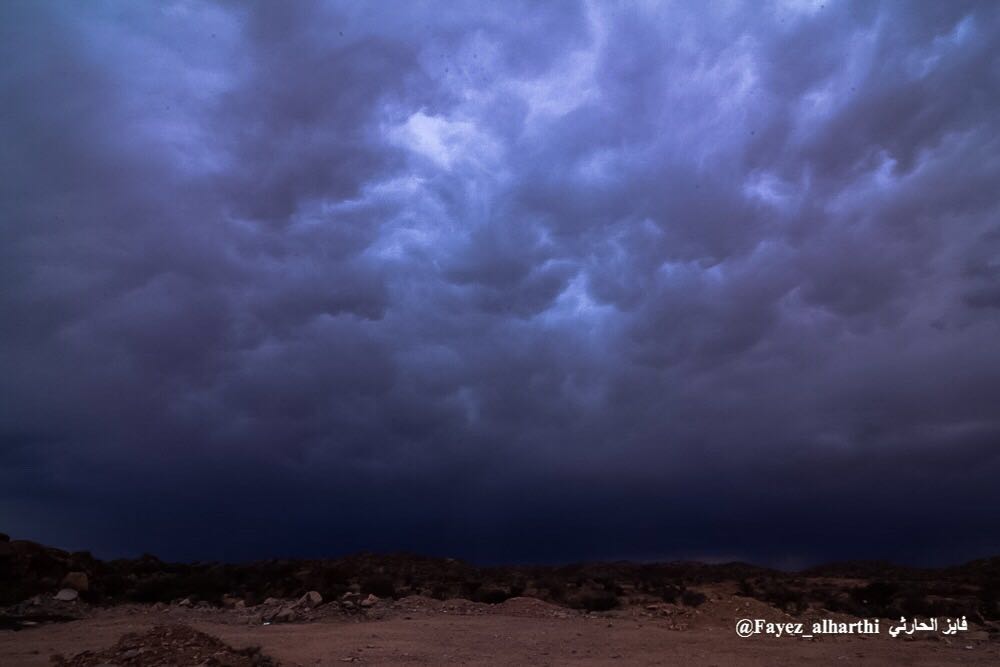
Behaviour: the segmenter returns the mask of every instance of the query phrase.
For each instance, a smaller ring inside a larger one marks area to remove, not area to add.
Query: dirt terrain
[[[0,666],[63,665],[67,667],[147,666],[264,667],[275,665],[401,664],[552,665],[790,665],[809,664],[1000,665],[1000,559],[987,559],[945,569],[915,569],[874,562],[843,563],[797,572],[783,572],[741,563],[590,563],[561,566],[478,567],[456,560],[403,555],[360,554],[336,560],[274,560],[240,564],[163,562],[153,556],[104,562],[85,552],[69,552],[0,536]],[[861,619],[879,620],[879,632],[864,636],[809,632],[814,622],[851,623]],[[779,637],[765,632],[742,639],[735,630],[741,618],[801,626],[807,630]],[[916,625],[936,618],[933,631]],[[909,627],[897,623],[902,616],[911,618]]]
[[[734,630],[736,620],[745,617],[784,621],[793,617],[765,603],[733,596],[725,586],[706,588],[707,601],[695,609],[671,604],[630,607],[604,612],[574,611],[534,599],[516,598],[495,604],[411,597],[396,601],[380,600],[358,615],[346,615],[318,606],[300,621],[259,623],[249,610],[190,606],[123,605],[83,610],[78,621],[42,623],[16,631],[0,631],[0,664],[18,666],[65,664],[75,667],[153,665],[194,665],[244,667],[255,665],[441,665],[446,664],[535,665],[786,665],[815,664],[1000,665],[1000,644],[980,629],[949,638],[936,633],[919,639],[890,638],[884,630],[878,637],[824,637],[811,640],[795,637],[739,639]]]

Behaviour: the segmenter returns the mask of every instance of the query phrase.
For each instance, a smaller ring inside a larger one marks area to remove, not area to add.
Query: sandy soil
[[[69,657],[86,650],[97,651],[113,645],[124,633],[147,630],[157,625],[184,623],[238,648],[256,645],[283,665],[338,665],[352,663],[371,665],[748,665],[1000,665],[1000,642],[941,637],[917,640],[892,639],[886,636],[871,638],[827,637],[813,641],[796,638],[738,638],[734,631],[735,619],[748,615],[764,614],[781,621],[785,615],[770,607],[747,609],[746,601],[712,600],[697,611],[628,609],[602,614],[577,614],[536,601],[513,601],[493,607],[469,604],[387,605],[370,619],[325,617],[311,622],[251,626],[227,615],[191,609],[114,608],[94,611],[82,620],[0,633],[0,665],[13,667],[50,665],[50,655],[59,654]]]

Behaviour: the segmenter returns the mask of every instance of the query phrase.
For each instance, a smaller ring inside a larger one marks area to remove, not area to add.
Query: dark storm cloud
[[[1000,550],[998,503],[1000,359],[1000,157],[994,111],[1000,98],[1000,11],[986,3],[825,3],[789,1],[772,3],[355,5],[351,3],[4,4],[2,11],[2,115],[0,501],[7,532],[110,554],[155,550],[169,557],[244,557],[399,548],[492,560],[621,557],[736,557],[789,565],[836,557],[890,557],[913,562],[960,559]]]

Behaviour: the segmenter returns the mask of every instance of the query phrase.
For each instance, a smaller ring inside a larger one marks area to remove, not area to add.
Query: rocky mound
[[[539,618],[563,618],[567,617],[567,609],[535,598],[519,597],[513,597],[496,606],[497,612],[506,615]]]
[[[114,646],[100,652],[86,651],[68,659],[57,655],[52,660],[55,665],[66,667],[94,667],[112,665],[123,667],[139,666],[158,667],[174,667],[180,665],[197,665],[201,667],[268,667],[278,664],[260,652],[259,648],[236,649],[211,636],[184,625],[157,626],[143,633],[130,633],[123,636]]]

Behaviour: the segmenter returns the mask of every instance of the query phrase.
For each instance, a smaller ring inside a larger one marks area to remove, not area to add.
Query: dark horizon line
[[[687,566],[696,565],[711,568],[720,568],[740,566],[785,574],[806,574],[843,566],[872,567],[919,572],[936,572],[961,569],[985,562],[1000,561],[1000,552],[994,555],[962,560],[939,565],[912,565],[888,559],[872,558],[860,558],[822,561],[812,565],[795,568],[764,564],[750,560],[719,560],[688,558],[680,558],[668,560],[627,558],[582,560],[486,562],[454,556],[436,555],[405,550],[379,551],[362,549],[339,555],[310,556],[278,555],[263,558],[227,559],[164,559],[153,553],[145,551],[135,556],[104,557],[96,555],[88,549],[68,549],[31,539],[15,537],[0,531],[0,535],[8,535],[10,542],[28,542],[46,549],[53,549],[69,553],[87,553],[100,562],[131,561],[152,558],[166,565],[197,565],[210,564],[247,565],[277,561],[339,561],[368,556],[388,558],[397,557],[438,561],[449,561],[461,563],[478,569],[547,568],[554,569],[578,566],[620,565],[637,566]]]

